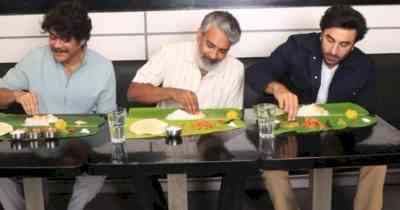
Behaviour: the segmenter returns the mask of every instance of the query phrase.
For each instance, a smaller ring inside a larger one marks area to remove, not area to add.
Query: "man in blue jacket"
[[[360,13],[349,6],[333,6],[326,11],[320,22],[321,33],[300,34],[291,36],[285,43],[280,46],[266,59],[262,62],[252,66],[246,72],[246,82],[256,91],[273,95],[282,109],[288,113],[289,120],[295,120],[299,104],[335,102],[354,102],[366,108],[371,112],[375,112],[376,82],[375,69],[367,55],[355,47],[355,43],[363,39],[367,29],[365,18]],[[386,166],[370,166],[361,168],[360,173],[359,183],[354,203],[354,210],[377,210],[382,208],[383,188],[386,170]],[[289,182],[287,171],[265,171],[263,175],[266,186],[270,193],[275,209],[280,210],[295,210],[299,208]]]

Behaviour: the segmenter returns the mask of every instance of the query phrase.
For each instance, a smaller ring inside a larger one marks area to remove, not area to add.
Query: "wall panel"
[[[144,59],[159,49],[161,45],[176,41],[193,39],[204,15],[213,10],[211,9],[193,10],[150,11],[90,13],[93,24],[92,39],[88,44],[112,60],[127,60]],[[240,57],[249,57],[266,56],[277,46],[287,39],[290,34],[314,31],[318,31],[320,17],[327,7],[322,5],[315,7],[290,7],[260,8],[228,8],[240,22],[243,32],[242,41],[232,48],[231,54]],[[7,49],[7,53],[0,54],[0,62],[16,62],[29,50],[33,47],[47,43],[46,34],[41,34],[40,25],[43,15],[6,15],[0,17],[0,24],[2,28],[0,32],[0,43],[3,49]],[[391,37],[398,37],[400,32],[400,5],[368,5],[355,7],[364,14],[367,19],[370,30],[365,40],[359,43],[360,48],[369,53],[400,53],[400,45]]]
[[[183,41],[190,41],[195,39],[195,33],[189,33],[187,34],[174,34],[166,35],[168,34],[158,35],[149,35],[148,38],[148,48],[149,56],[153,55],[155,52],[159,50],[162,46],[166,44],[178,42]]]
[[[145,47],[144,36],[96,36],[92,38],[90,42],[89,41],[89,46],[111,60],[143,60],[146,58],[145,51]]]
[[[92,34],[98,35],[99,34],[143,34],[145,29],[144,22],[144,12],[114,12],[110,13],[91,13],[90,16],[92,20],[93,26]]]
[[[48,41],[47,38],[20,38],[18,39],[0,39],[0,46],[2,46],[2,53],[0,53],[0,63],[8,63],[17,62],[27,53],[31,50],[36,47],[45,45]]]

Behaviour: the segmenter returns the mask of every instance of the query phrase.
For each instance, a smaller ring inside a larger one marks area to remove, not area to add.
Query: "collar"
[[[79,71],[82,71],[82,67],[86,65],[88,61],[87,62],[88,58],[88,52],[87,54],[88,49],[86,46],[83,50],[82,59],[81,57],[81,62],[77,68],[78,69],[74,70],[72,74],[73,74]],[[65,67],[64,64],[61,63],[56,60],[55,59],[49,46],[48,48],[50,52],[50,56],[51,55],[54,62],[56,64],[60,67],[60,69],[64,70]]]

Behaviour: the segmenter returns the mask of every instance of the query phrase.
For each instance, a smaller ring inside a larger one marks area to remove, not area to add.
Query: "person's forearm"
[[[3,108],[8,107],[8,106],[16,101],[15,93],[16,92],[8,89],[0,88],[0,107]]]
[[[170,95],[170,91],[166,88],[157,87],[150,84],[136,83],[132,83],[129,85],[128,94],[127,92],[128,101],[134,101],[147,104],[152,104],[160,102],[160,101],[172,99],[172,96]]]

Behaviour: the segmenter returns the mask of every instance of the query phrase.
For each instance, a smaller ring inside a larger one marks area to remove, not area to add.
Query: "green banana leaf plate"
[[[320,104],[320,106],[324,108],[329,112],[328,116],[299,117],[296,118],[296,121],[292,122],[287,122],[287,115],[285,114],[277,116],[278,124],[273,131],[274,135],[278,135],[291,132],[300,133],[305,133],[326,131],[333,130],[342,130],[348,128],[356,128],[372,126],[376,124],[377,120],[375,116],[370,115],[368,111],[355,103],[345,103],[334,103]],[[350,119],[345,112],[349,110],[355,111],[358,115],[354,119]],[[306,126],[308,125],[316,125],[314,126]]]
[[[58,138],[79,137],[90,136],[95,134],[99,132],[100,128],[105,122],[105,117],[98,115],[56,115],[55,116],[66,121],[67,125],[67,129],[61,131],[59,130],[55,133],[55,137]],[[0,113],[0,122],[8,123],[15,129],[22,128],[26,128],[24,124],[26,115],[16,114],[12,114]],[[5,134],[7,135],[0,136],[0,140],[11,140],[10,134]],[[80,124],[74,123],[77,121],[84,121],[86,124]],[[81,132],[84,128],[90,131],[88,133],[83,133]],[[33,128],[32,126],[28,128]]]
[[[138,135],[130,131],[129,130],[130,125],[135,122],[139,120],[151,118],[155,118],[165,122],[170,126],[178,126],[182,128],[182,135],[186,136],[208,134],[219,132],[223,132],[246,127],[242,119],[242,113],[240,109],[234,108],[208,109],[200,110],[205,114],[205,118],[198,120],[166,120],[167,115],[177,110],[176,108],[130,108],[127,120],[125,124],[125,129],[129,132],[126,132],[127,139],[139,139],[148,138],[165,137],[165,133],[159,135],[145,134]],[[226,116],[229,111],[233,111],[237,113],[237,119],[231,120]],[[203,122],[206,121],[210,127],[198,127],[197,124]]]

